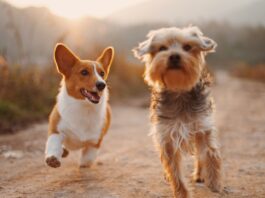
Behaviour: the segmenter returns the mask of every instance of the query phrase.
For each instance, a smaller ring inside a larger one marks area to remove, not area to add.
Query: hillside
[[[254,0],[236,0],[232,1],[226,0],[221,1],[215,0],[188,0],[184,1],[178,0],[149,0],[144,2],[128,8],[124,9],[112,14],[108,19],[124,24],[134,24],[146,22],[146,23],[155,22],[165,22],[169,23],[180,22],[186,22],[210,21],[214,20],[221,21],[225,20],[236,24],[240,24],[253,25],[261,23],[265,25],[265,12],[263,12],[265,6],[264,1],[260,0],[252,1]],[[250,18],[248,14],[252,13],[251,20],[243,20],[246,18]],[[257,18],[255,17],[257,14]]]
[[[215,62],[226,61],[245,61],[253,63],[258,63],[264,61],[264,27],[255,27],[255,24],[265,24],[265,18],[263,10],[265,2],[258,0],[249,4],[249,0],[236,0],[231,2],[215,0],[202,0],[198,1],[192,0],[183,1],[177,0],[161,0],[145,1],[140,4],[127,8],[116,13],[103,20],[87,17],[77,20],[71,20],[60,17],[53,14],[46,8],[39,8],[33,7],[21,9],[12,6],[0,0],[0,54],[6,58],[9,64],[30,65],[34,64],[41,65],[50,65],[53,61],[52,56],[53,48],[56,42],[64,42],[84,58],[94,58],[94,55],[105,46],[110,45],[114,46],[116,50],[116,54],[120,54],[131,62],[139,63],[132,55],[131,50],[139,42],[143,40],[148,31],[152,29],[173,25],[182,26],[191,23],[198,25],[205,33],[217,41],[219,45],[218,49],[218,53],[215,57]],[[224,22],[222,22],[224,15],[229,23],[235,21],[238,26]],[[241,25],[248,24],[245,28],[238,25]],[[251,45],[247,42],[251,39]]]
[[[231,13],[230,13],[229,17],[230,16],[232,20],[239,24],[255,24],[260,25],[258,24],[265,25],[265,1],[261,0],[252,3],[237,10]]]
[[[105,24],[102,22],[96,19],[88,17],[78,21],[73,21],[54,15],[46,8],[39,8],[33,7],[22,9],[17,8],[1,1],[0,2],[0,33],[1,31],[0,40],[0,54],[3,54],[7,59],[9,63],[28,64],[35,63],[43,65],[48,64],[52,61],[52,50],[56,42],[60,41],[64,41],[74,49],[78,49],[81,45],[85,55],[90,48],[88,46],[92,45],[95,38],[101,36],[99,29],[101,30],[105,28]]]

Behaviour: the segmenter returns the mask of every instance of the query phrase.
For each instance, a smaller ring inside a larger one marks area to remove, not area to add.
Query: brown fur
[[[165,144],[159,148],[161,157],[161,161],[164,167],[165,173],[168,179],[168,180],[171,184],[174,196],[178,198],[187,197],[189,197],[189,193],[185,184],[183,181],[181,169],[180,164],[182,157],[180,151],[175,152],[174,146],[172,141],[170,137],[169,136],[166,140]]]
[[[113,62],[105,59],[104,58],[104,54],[109,53],[110,48],[106,48],[99,57],[96,61],[80,60],[69,48],[62,44],[58,44],[55,48],[54,56],[58,71],[63,75],[63,81],[65,82],[69,95],[77,99],[84,99],[84,96],[80,92],[80,88],[85,88],[90,91],[94,86],[96,82],[97,78],[93,75],[93,63],[97,66],[98,73],[105,71],[104,79],[107,79],[109,72],[109,65],[104,62]],[[50,115],[49,120],[49,126],[48,135],[54,133],[58,133],[57,129],[57,125],[60,119],[59,113],[57,109],[57,105],[55,105]],[[83,69],[87,69],[90,75],[89,78],[80,75],[80,71]],[[107,120],[110,116],[110,108],[108,105]],[[114,57],[109,57],[112,59]],[[62,58],[60,58],[63,57],[63,61]]]
[[[190,90],[197,82],[203,67],[204,62],[201,56],[200,51],[196,50],[192,51],[192,56],[184,52],[179,53],[183,56],[187,56],[189,59],[182,59],[182,65],[183,65],[182,69],[175,70],[173,69],[167,69],[167,62],[168,58],[172,53],[172,51],[167,51],[158,53],[157,51],[152,51],[152,56],[150,56],[150,66],[146,68],[145,75],[145,79],[148,84],[153,85],[157,83],[161,86],[165,87],[172,90]],[[152,43],[152,50],[158,48],[162,45],[159,43]],[[179,83],[175,83],[177,78]],[[173,41],[169,41],[166,43],[170,43]],[[186,41],[182,41],[183,45]],[[166,44],[162,46],[167,46]]]
[[[106,134],[110,126],[111,120],[111,109],[109,105],[108,104],[107,109],[105,121],[104,128],[103,126],[102,132],[100,136],[99,140],[97,144],[98,149],[101,145],[103,138]]]
[[[86,90],[91,91],[95,84],[97,79],[93,74],[93,65],[96,65],[97,69],[99,73],[103,71],[105,72],[104,79],[107,79],[109,72],[109,68],[110,68],[108,63],[112,62],[113,56],[109,51],[113,48],[106,48],[99,57],[96,61],[84,60],[80,60],[70,49],[65,46],[61,44],[57,44],[55,51],[55,61],[57,64],[57,68],[59,72],[63,75],[63,79],[66,85],[69,95],[70,95],[77,99],[84,99],[84,96],[80,93],[80,89],[83,88],[88,89]],[[89,78],[84,76],[80,75],[81,70],[86,69],[89,73]]]

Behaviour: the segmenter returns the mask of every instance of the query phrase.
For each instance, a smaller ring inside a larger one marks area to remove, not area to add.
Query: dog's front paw
[[[51,157],[47,157],[46,160],[46,164],[51,167],[56,168],[60,167],[61,165],[60,161],[54,156],[49,156]]]
[[[191,198],[192,197],[188,190],[186,189],[177,189],[174,193],[174,197],[177,198]]]
[[[94,161],[90,161],[86,162],[84,164],[84,162],[79,164],[79,168],[90,168],[92,166],[93,162]]]
[[[197,178],[193,180],[195,181],[193,182],[200,183],[204,183],[204,179],[198,178]]]
[[[192,177],[192,181],[196,183],[204,183],[204,179],[197,174],[194,174]]]
[[[207,184],[207,185],[209,189],[213,192],[214,192],[218,193],[222,191],[222,186],[221,182],[217,181],[212,181]]]

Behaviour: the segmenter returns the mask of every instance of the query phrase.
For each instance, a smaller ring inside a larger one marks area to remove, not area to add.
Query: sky
[[[78,18],[86,16],[91,16],[99,18],[103,18],[109,15],[114,12],[126,7],[142,2],[147,0],[4,0],[7,2],[15,6],[19,7],[38,6],[38,7],[43,6],[47,7],[55,14],[65,17],[75,19],[73,18]]]

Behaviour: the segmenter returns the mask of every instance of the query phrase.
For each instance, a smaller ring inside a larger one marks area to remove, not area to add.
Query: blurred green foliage
[[[40,120],[47,116],[55,100],[55,96],[57,91],[59,82],[59,78],[55,71],[55,69],[50,67],[41,70],[40,67],[32,66],[25,68],[17,66],[11,66],[13,67],[6,66],[6,68],[1,68],[0,72],[0,79],[1,77],[0,86],[1,87],[0,94],[0,132],[10,131],[14,130],[18,126],[24,126],[28,123],[34,121]]]

